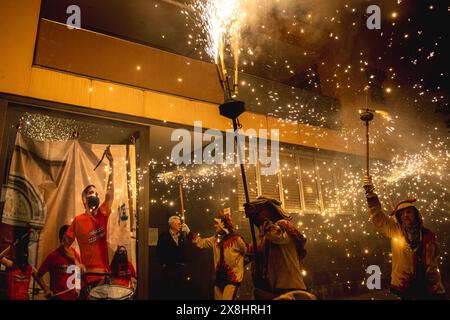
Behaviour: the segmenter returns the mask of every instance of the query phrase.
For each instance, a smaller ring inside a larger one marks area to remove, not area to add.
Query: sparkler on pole
[[[369,122],[373,120],[374,116],[373,112],[376,112],[373,110],[367,109],[363,109],[359,111],[361,112],[360,119],[365,122],[366,130],[366,177],[367,181],[371,184],[371,180],[369,163],[370,161],[369,154],[370,150],[369,145]],[[369,191],[373,191],[373,186],[371,188],[372,190]]]
[[[182,180],[180,179],[183,179],[179,177],[179,189],[180,199],[181,213],[182,217],[182,221],[184,224],[186,219],[185,217],[184,200],[183,193]]]
[[[221,115],[231,119],[233,123],[234,137],[236,142],[240,164],[241,174],[243,182],[246,203],[250,202],[243,158],[237,134],[240,127],[239,122],[237,118],[245,111],[245,103],[234,99],[238,96],[239,74],[238,75],[239,58],[239,47],[241,28],[243,25],[246,17],[245,0],[207,0],[205,1],[195,1],[193,5],[194,10],[198,13],[201,18],[201,27],[206,31],[207,37],[207,52],[213,58],[216,65],[220,81],[224,94],[224,104],[220,105],[219,109]],[[234,75],[230,80],[225,63],[225,50],[228,43],[233,56],[234,64]],[[253,221],[253,217],[249,216],[253,245],[256,250],[257,245]],[[258,266],[258,256],[255,254],[255,265]]]
[[[245,103],[242,101],[234,100],[230,88],[229,83],[227,78],[224,83],[226,84],[221,87],[224,89],[225,103],[219,106],[219,110],[221,115],[227,118],[232,120],[233,125],[234,137],[236,144],[240,164],[240,168],[243,184],[246,204],[250,202],[245,170],[245,165],[243,159],[242,151],[238,137],[240,125],[238,118],[245,110]],[[255,249],[255,264],[256,270],[258,270],[259,262],[259,258],[256,252],[257,245],[255,232],[254,227],[254,216],[246,216],[249,220],[253,246]]]
[[[183,185],[182,187],[183,179],[185,178],[182,171],[178,169],[174,171],[162,173],[158,175],[158,178],[162,180],[174,180],[178,182],[179,186],[180,205],[182,222],[185,223],[186,220],[185,215],[184,203],[183,190]]]

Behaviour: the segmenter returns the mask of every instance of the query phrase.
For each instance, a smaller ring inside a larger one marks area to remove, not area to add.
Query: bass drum
[[[89,293],[89,300],[132,300],[134,295],[134,290],[129,288],[117,285],[103,285],[93,288]]]

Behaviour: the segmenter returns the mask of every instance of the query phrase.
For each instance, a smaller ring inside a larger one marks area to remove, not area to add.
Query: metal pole
[[[250,203],[249,192],[248,193],[247,181],[245,171],[245,164],[243,160],[243,156],[241,153],[241,149],[239,144],[238,131],[239,128],[237,119],[240,114],[245,111],[244,104],[243,102],[235,101],[232,100],[232,93],[229,81],[229,77],[226,73],[226,68],[225,68],[223,59],[216,64],[218,70],[219,78],[222,88],[224,91],[225,103],[220,106],[219,107],[221,115],[227,117],[228,119],[232,119],[233,124],[234,136],[236,143],[240,163],[240,167],[244,190],[245,200],[247,204]],[[251,214],[248,218],[250,223],[250,227],[254,251],[255,251],[255,260],[254,262],[256,270],[259,270],[259,258],[257,252],[257,245],[254,227],[254,218]],[[233,108],[235,110],[226,111],[227,107]],[[234,101],[235,105],[232,105]],[[221,65],[219,66],[219,62]]]
[[[370,151],[369,144],[369,121],[366,121],[366,173],[367,177],[370,177],[369,168],[369,149]]]
[[[244,191],[245,199],[247,204],[251,202],[250,201],[247,183],[246,175],[245,170],[245,166],[241,152],[238,135],[238,126],[236,117],[233,121],[234,136],[235,138],[240,165],[241,174],[243,182]],[[250,221],[250,227],[253,245],[254,251],[255,249],[255,258],[256,256],[255,262],[256,270],[260,270],[258,268],[259,261],[256,254],[257,245],[255,232],[254,227],[254,218],[252,215],[248,217]]]
[[[180,201],[181,208],[182,222],[183,223],[185,223],[185,216],[184,203],[183,194],[182,183],[180,180],[179,185]]]
[[[367,109],[363,109],[360,118],[365,123],[366,129],[366,177],[370,179],[369,164],[369,122],[373,120],[374,116],[373,112],[376,112],[373,110]]]

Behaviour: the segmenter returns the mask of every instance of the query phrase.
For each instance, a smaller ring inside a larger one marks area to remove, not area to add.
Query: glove
[[[379,199],[377,195],[378,194],[376,194],[372,192],[368,192],[370,193],[366,193],[366,197],[369,208],[374,209],[379,208],[377,209],[381,209],[381,204]]]
[[[248,218],[255,215],[257,212],[256,208],[255,206],[248,203],[245,203],[244,206],[244,210],[247,218]]]
[[[190,229],[187,224],[183,223],[181,227],[181,231],[187,235],[190,233]]]
[[[269,220],[265,220],[261,228],[262,228],[264,234],[268,233],[269,232],[274,228],[276,227],[273,223],[273,222]]]
[[[365,189],[366,195],[370,193],[373,193],[374,187],[372,182],[372,178],[369,176],[365,176],[363,182],[364,183],[363,188]]]

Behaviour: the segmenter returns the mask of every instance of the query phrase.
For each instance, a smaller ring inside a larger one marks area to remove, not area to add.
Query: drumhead
[[[93,288],[89,293],[90,299],[95,300],[126,300],[131,299],[134,293],[132,289],[125,287],[117,285],[103,285]]]

